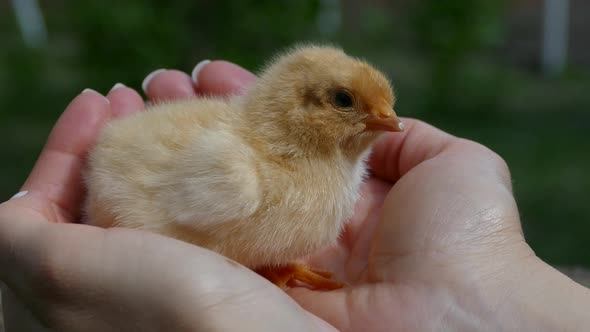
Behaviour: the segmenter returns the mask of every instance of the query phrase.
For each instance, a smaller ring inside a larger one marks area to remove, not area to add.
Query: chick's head
[[[293,49],[278,57],[262,74],[258,82],[248,96],[247,105],[257,120],[256,129],[276,137],[296,141],[303,145],[326,147],[359,142],[371,143],[382,131],[403,131],[403,125],[393,110],[395,99],[391,85],[384,75],[366,62],[346,55],[342,50],[331,47],[305,46]]]

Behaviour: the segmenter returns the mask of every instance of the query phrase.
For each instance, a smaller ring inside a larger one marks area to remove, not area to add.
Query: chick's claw
[[[332,290],[339,289],[345,286],[345,284],[332,279],[333,273],[327,271],[315,269],[301,264],[289,264],[284,266],[274,267],[268,267],[257,269],[256,272],[270,281],[282,289],[300,286],[304,286],[316,290]]]

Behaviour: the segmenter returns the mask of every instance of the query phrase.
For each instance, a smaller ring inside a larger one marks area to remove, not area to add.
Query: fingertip
[[[149,98],[153,100],[164,100],[179,99],[193,97],[195,93],[193,86],[193,82],[190,76],[185,73],[178,70],[167,70],[161,71],[161,70],[152,73],[145,78],[143,85],[145,85],[144,91]]]
[[[97,91],[89,88],[86,88],[77,96],[70,103],[67,107],[64,113],[73,108],[77,108],[79,104],[87,104],[84,108],[90,109],[103,110],[108,107],[108,105],[110,102],[106,97]]]
[[[47,142],[32,171],[21,190],[32,192],[38,192],[43,193],[43,197],[73,215],[75,215],[82,193],[81,169],[88,150],[92,146],[102,127],[110,117],[110,107],[108,99],[94,90],[86,89],[72,100],[54,126],[48,138]]]
[[[116,83],[111,89],[110,91],[109,89],[109,94],[114,91],[119,89],[127,87],[124,84],[120,83]]]
[[[86,89],[72,100],[58,120],[53,129],[47,141],[47,147],[75,154],[81,153],[93,140],[105,121],[110,117],[110,102],[105,96],[94,90],[90,89]]]
[[[102,98],[106,98],[102,94],[95,90],[90,88],[85,88],[81,93],[81,95],[92,95],[97,96]],[[109,102],[108,99],[106,100],[107,104]]]
[[[191,73],[191,77],[195,86],[198,86],[198,81],[199,83],[198,77],[199,79],[199,74],[204,67],[208,65],[211,61],[207,59],[199,62],[194,68]]]
[[[28,191],[26,190],[22,191],[21,191],[11,197],[10,200],[18,199],[19,198],[24,196],[28,194]]]
[[[202,94],[219,95],[236,94],[243,93],[245,89],[256,80],[256,76],[245,69],[233,63],[221,60],[217,60],[209,63],[198,72],[198,82],[197,91]]]
[[[102,125],[110,116],[110,101],[104,96],[95,90],[89,89],[85,89],[71,101],[56,123],[48,139],[47,146],[53,149],[57,149],[66,152],[79,153],[94,137],[96,133]],[[74,140],[70,138],[78,137]]]
[[[74,98],[68,105],[58,120],[52,132],[53,134],[58,128],[57,132],[60,132],[60,127],[63,126],[71,127],[75,121],[79,121],[81,126],[95,126],[110,116],[110,101],[104,96],[95,90],[91,89],[84,89],[81,93]]]
[[[370,167],[373,174],[380,178],[390,181],[397,181],[401,176],[420,163],[435,156],[447,147],[453,136],[420,120],[409,118],[403,118],[404,126],[404,132],[385,133],[378,141],[373,144],[372,152],[369,162]]]
[[[114,118],[122,117],[139,111],[143,109],[144,105],[143,101],[141,97],[135,90],[128,87],[121,83],[117,83],[112,88],[107,96],[108,100],[110,100],[112,113]]]
[[[142,89],[145,94],[148,95],[148,89],[151,82],[155,77],[161,73],[166,71],[166,69],[158,69],[149,73],[144,79],[141,84]]]

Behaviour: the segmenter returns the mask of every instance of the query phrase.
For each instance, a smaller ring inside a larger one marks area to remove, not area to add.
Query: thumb
[[[387,133],[373,145],[373,151],[369,162],[372,171],[374,175],[382,179],[394,182],[414,167],[424,161],[432,158],[443,151],[452,141],[457,139],[453,136],[419,120],[406,118],[402,118],[406,128],[402,133]]]

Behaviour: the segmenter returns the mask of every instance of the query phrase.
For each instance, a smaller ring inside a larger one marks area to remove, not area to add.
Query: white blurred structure
[[[552,76],[562,73],[567,64],[569,33],[569,20],[570,0],[545,0],[543,24],[542,68],[545,75]]]
[[[25,44],[30,48],[41,48],[47,43],[47,31],[44,19],[39,5],[38,0],[11,0],[16,18],[18,24]]]

